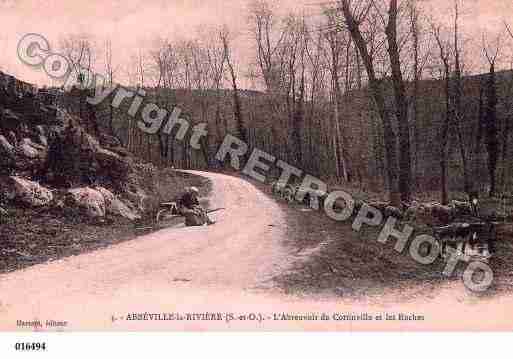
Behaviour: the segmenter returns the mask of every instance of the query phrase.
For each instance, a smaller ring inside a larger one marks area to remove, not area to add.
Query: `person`
[[[180,198],[178,202],[179,211],[185,218],[185,222],[186,226],[201,226],[205,224],[210,225],[214,224],[216,222],[209,218],[205,209],[201,207],[198,197],[199,195],[199,190],[195,187],[187,187],[184,194]]]

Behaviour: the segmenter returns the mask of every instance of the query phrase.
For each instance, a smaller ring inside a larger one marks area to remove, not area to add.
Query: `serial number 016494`
[[[25,343],[21,342],[23,343],[16,343],[15,346],[15,350],[18,351],[45,351],[46,349],[46,344],[45,342],[37,343],[31,343],[27,342]]]

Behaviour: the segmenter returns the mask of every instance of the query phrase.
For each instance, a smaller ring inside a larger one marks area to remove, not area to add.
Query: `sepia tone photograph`
[[[0,0],[0,327],[0,331],[21,333],[46,332],[363,332],[512,331],[513,321],[513,2],[502,0],[174,0],[74,1]],[[45,342],[19,343],[15,351],[45,351]]]

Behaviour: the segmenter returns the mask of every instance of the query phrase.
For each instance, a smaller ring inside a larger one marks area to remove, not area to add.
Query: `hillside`
[[[186,145],[189,134],[182,140],[162,134],[148,135],[139,133],[136,123],[141,113],[133,117],[126,115],[131,102],[125,102],[118,108],[111,108],[112,97],[92,110],[98,124],[103,132],[116,134],[126,148],[141,155],[146,160],[155,164],[195,169],[218,168],[224,166],[215,161],[214,156],[226,133],[239,135],[234,115],[233,90],[158,89],[145,88],[146,96],[144,101],[157,103],[160,107],[170,110],[176,106],[182,110],[182,116],[193,125],[205,121],[208,125],[208,133],[201,150],[195,150]],[[299,108],[289,97],[244,90],[240,94],[243,121],[250,148],[257,147],[312,174],[328,180],[336,180],[333,134],[333,104],[323,98],[306,98],[302,106],[302,113],[300,117],[291,116]],[[385,181],[384,144],[382,125],[367,90],[363,88],[345,93],[340,104],[341,141],[352,181],[370,190],[379,191],[386,187]],[[421,193],[438,191],[440,187],[440,164],[439,141],[445,116],[445,101],[442,81],[434,79],[420,80],[416,116],[413,115],[413,104],[410,96],[410,112],[412,172],[416,190]],[[461,122],[461,146],[454,123],[450,126],[449,141],[449,191],[460,192],[463,188],[463,172],[460,148],[466,149],[468,158],[473,164],[477,186],[484,193],[488,182],[486,148],[482,142],[478,153],[473,153],[479,132],[480,95],[486,105],[486,95],[482,93],[489,74],[479,74],[463,78],[463,112]],[[511,148],[506,124],[511,122],[511,98],[513,79],[511,71],[496,72],[498,100],[497,111],[499,149]],[[497,178],[501,191],[512,184],[508,179],[512,170],[509,151],[501,151]],[[75,93],[63,93],[62,106],[75,115],[90,112]],[[392,108],[393,94],[391,86],[386,85],[387,104]],[[298,131],[300,138],[299,144],[294,141],[294,131]],[[411,97],[413,84],[408,83],[407,88]]]
[[[188,182],[202,187],[205,183],[199,178],[177,174],[173,171],[160,170],[138,158],[124,148],[117,137],[92,131],[88,120],[69,113],[58,105],[47,92],[0,72],[0,272],[106,245],[112,242],[130,238],[136,235],[136,226],[152,221],[160,203],[177,195]]]

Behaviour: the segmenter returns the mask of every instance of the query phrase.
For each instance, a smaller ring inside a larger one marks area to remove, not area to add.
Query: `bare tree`
[[[147,54],[139,47],[136,52],[131,55],[128,69],[127,69],[130,80],[130,86],[137,88],[137,92],[146,88],[146,76],[149,72],[150,64]],[[136,122],[129,116],[128,123],[128,128],[129,138],[132,137],[133,141],[132,145],[136,148],[137,147],[142,153],[144,139],[146,139],[146,152],[145,156],[148,161],[152,161],[152,136],[142,136],[137,129],[135,124]],[[138,145],[134,144],[137,139]]]
[[[246,130],[244,123],[242,111],[239,91],[237,81],[237,73],[234,67],[231,52],[230,35],[227,27],[225,27],[219,32],[219,36],[223,44],[224,50],[224,58],[226,62],[230,74],[233,93],[234,107],[234,116],[237,126],[238,136],[243,142],[248,143],[248,138]]]
[[[328,30],[325,34],[325,38],[328,44],[329,51],[328,58],[331,80],[331,100],[333,107],[333,123],[334,125],[333,140],[336,174],[338,178],[342,177],[347,182],[349,181],[348,166],[344,146],[344,137],[340,122],[340,112],[342,93],[340,82],[340,69],[344,48],[350,49],[350,38],[344,38],[344,32],[338,31],[336,14],[331,10],[326,10],[326,15],[328,23]],[[348,77],[349,65],[349,55],[346,58],[346,82]]]
[[[71,34],[60,39],[60,50],[66,57],[70,63],[71,67],[71,73],[74,78],[71,83],[79,85],[79,108],[78,113],[79,117],[86,120],[86,130],[93,131],[99,135],[99,125],[96,118],[96,113],[85,100],[89,94],[88,91],[93,87],[95,80],[93,71],[94,59],[94,41],[90,34],[83,33],[81,34]]]
[[[441,184],[441,203],[445,205],[448,203],[448,191],[447,187],[448,169],[447,163],[448,161],[448,143],[451,118],[451,104],[450,81],[450,73],[451,69],[450,58],[450,45],[442,39],[441,32],[441,27],[436,25],[432,21],[432,32],[438,46],[440,60],[443,66],[442,77],[444,84],[445,111],[443,124],[440,133],[441,142],[440,155],[440,166],[441,174],[440,178]]]
[[[495,70],[496,61],[498,57],[500,49],[500,34],[497,38],[495,52],[490,54],[484,35],[483,36],[483,50],[490,67],[486,88],[487,100],[484,120],[484,124],[486,136],[486,145],[488,156],[488,169],[490,185],[489,195],[492,197],[496,195],[496,173],[499,154],[498,128],[497,119],[497,105],[498,101]]]
[[[420,141],[418,123],[418,102],[420,81],[422,76],[423,68],[420,52],[420,43],[422,40],[422,34],[420,26],[419,11],[417,0],[410,0],[408,3],[408,10],[410,30],[412,36],[413,58],[413,93],[410,101],[412,106],[411,127],[413,136],[412,157],[412,174],[416,176],[418,168],[419,156],[419,149]]]
[[[155,74],[156,82],[155,88],[156,94],[156,100],[159,105],[167,108],[169,104],[167,101],[168,94],[166,93],[167,87],[166,77],[168,64],[168,41],[157,37],[155,44],[155,49],[150,51],[150,58],[152,62]],[[163,134],[161,130],[157,133],[161,165],[164,165],[169,155],[169,148],[170,136]]]
[[[465,121],[464,114],[462,110],[463,84],[462,79],[462,67],[460,41],[459,24],[459,18],[460,14],[459,7],[459,0],[454,0],[454,7],[453,32],[454,42],[453,44],[454,48],[454,81],[453,106],[455,126],[459,147],[463,170],[464,187],[465,193],[470,193],[472,187],[471,183],[471,179],[469,171],[469,161],[463,134],[462,125]]]
[[[388,22],[386,26],[386,34],[388,45],[388,52],[391,66],[394,91],[396,114],[399,130],[399,189],[402,201],[409,202],[411,195],[411,165],[410,142],[410,134],[408,116],[408,103],[405,84],[403,78],[401,66],[400,52],[397,33],[398,13],[398,4],[397,0],[390,0],[388,12]]]
[[[71,34],[61,38],[59,42],[59,47],[69,61],[72,67],[72,71],[76,77],[76,82],[82,84],[87,80],[89,81],[93,79],[86,79],[85,76],[89,76],[92,72],[92,67],[94,63],[94,42],[90,34],[84,33],[79,34]]]
[[[103,85],[106,87],[110,87],[114,86],[114,81],[115,75],[119,67],[114,65],[113,60],[112,43],[110,39],[105,41],[104,48],[104,56],[106,79],[106,83]],[[113,120],[114,121],[114,112],[113,106],[109,106],[109,129],[111,135],[115,135]]]
[[[208,133],[215,133],[215,143],[216,147],[220,145],[223,139],[224,134],[228,132],[227,120],[225,116],[223,124],[221,113],[221,104],[224,92],[223,89],[223,82],[225,73],[226,65],[225,47],[221,37],[219,36],[219,32],[223,32],[223,28],[219,29],[207,29],[208,33],[201,35],[204,40],[203,45],[205,49],[206,58],[205,58],[208,69],[210,83],[209,88],[213,89],[215,93],[214,97],[215,107],[215,112],[213,121],[209,121],[209,126],[214,129]]]
[[[270,151],[282,158],[286,159],[290,151],[287,151],[287,144],[282,140],[284,137],[282,133],[284,125],[280,115],[282,111],[283,102],[287,102],[289,99],[283,97],[289,94],[291,89],[286,82],[287,66],[290,70],[290,62],[285,58],[289,47],[284,44],[289,28],[286,23],[282,24],[275,17],[273,10],[267,0],[255,0],[250,3],[249,10],[249,21],[255,41],[256,51],[256,60],[259,77],[263,79],[264,84],[267,94],[266,98],[268,110],[270,133],[272,138]],[[285,28],[280,28],[283,24]],[[289,114],[291,113],[289,105]]]
[[[304,168],[313,173],[317,171],[317,167],[314,162],[314,158],[320,158],[316,154],[319,146],[315,146],[314,133],[314,118],[316,114],[316,107],[321,99],[319,93],[323,84],[324,74],[323,57],[324,37],[323,33],[319,31],[311,46],[308,43],[306,47],[307,61],[305,66],[307,70],[307,76],[306,85],[308,94],[305,95],[305,109],[303,125],[304,154],[303,159]]]
[[[307,54],[310,38],[306,22],[304,17],[293,14],[289,14],[286,18],[284,23],[285,27],[282,45],[280,49],[280,87],[275,87],[275,93],[278,93],[285,101],[288,120],[284,128],[289,128],[291,134],[287,154],[290,161],[299,165],[302,161],[302,149],[303,151],[301,131],[304,124],[306,87],[306,68]]]
[[[401,151],[408,151],[408,160],[404,154],[401,155],[401,174],[400,187],[398,183],[399,177],[397,171],[398,166],[396,137],[392,125],[392,115],[386,104],[382,81],[376,76],[375,61],[361,30],[361,25],[375,4],[371,2],[363,6],[351,8],[351,0],[341,0],[341,6],[347,27],[359,52],[367,73],[371,93],[383,123],[388,182],[391,202],[395,205],[399,204],[400,200],[408,200],[410,195],[408,177],[409,168],[405,168],[409,163],[409,130],[407,131],[408,139],[403,138],[405,130],[409,127],[404,122],[405,106],[403,96],[404,86],[402,79],[396,36],[397,1],[391,0],[389,11],[389,20],[386,26],[387,39],[389,43],[389,56],[392,63],[396,103],[401,137],[400,144],[406,147]]]
[[[266,86],[268,90],[272,92],[279,83],[279,74],[276,67],[275,58],[286,33],[281,31],[281,34],[276,36],[274,32],[277,23],[270,5],[266,0],[254,0],[250,5],[250,22],[252,23],[257,49],[257,56],[258,64]]]

